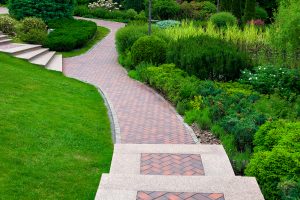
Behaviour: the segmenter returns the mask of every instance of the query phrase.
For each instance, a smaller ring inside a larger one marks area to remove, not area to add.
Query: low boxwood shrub
[[[167,45],[165,41],[155,36],[145,36],[140,38],[133,44],[133,45],[131,49],[133,64],[137,65],[143,62],[157,64],[161,64],[165,62],[166,58],[166,51]]]
[[[225,81],[234,80],[239,78],[241,70],[252,67],[251,61],[245,53],[237,49],[237,47],[230,43],[219,39],[201,35],[187,38],[182,38],[170,43],[167,54],[167,61],[170,63],[175,63],[179,67],[185,70],[190,74],[195,75],[201,79],[208,79]]]
[[[96,23],[90,21],[78,20],[65,19],[62,19],[58,20],[50,21],[49,26],[52,29],[54,29],[49,35],[44,45],[52,50],[59,51],[69,51],[83,47],[90,39],[92,39],[95,34],[97,30],[97,26]]]
[[[246,170],[247,175],[256,177],[265,196],[272,200],[279,199],[298,199],[300,188],[298,184],[300,180],[299,176],[300,162],[300,122],[289,122],[279,121],[277,122],[269,122],[260,128],[260,130],[256,133],[254,142],[257,146],[254,154]]]
[[[16,27],[18,23],[16,20],[8,16],[4,15],[5,16],[0,16],[0,31],[2,31],[4,33],[12,36],[15,35],[16,31]]]
[[[43,20],[38,18],[32,17],[27,17],[29,18],[24,18],[21,22],[20,27],[18,31],[18,34],[21,40],[24,42],[32,44],[44,44],[45,41],[47,37],[47,27]]]
[[[210,21],[212,21],[216,26],[221,27],[232,26],[237,24],[237,19],[232,13],[228,12],[221,12],[214,14],[210,17]]]

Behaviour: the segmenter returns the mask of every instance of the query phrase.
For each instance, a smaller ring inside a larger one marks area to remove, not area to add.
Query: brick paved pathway
[[[115,46],[115,32],[124,25],[122,23],[110,22],[99,20],[94,20],[98,25],[111,28],[111,33],[89,52],[79,57],[69,58],[64,60],[64,71],[65,75],[93,84],[103,90],[113,106],[117,116],[120,128],[121,138],[121,143],[132,143],[141,144],[145,143],[152,144],[161,144],[165,143],[172,144],[192,144],[194,142],[190,134],[170,104],[159,96],[150,88],[129,78],[125,70],[117,62],[118,57]]]
[[[192,193],[182,192],[184,193],[176,192],[177,193],[171,192],[158,192],[150,191],[152,192],[147,192],[140,191],[137,195],[137,200],[225,200],[224,197],[224,195],[219,193]]]

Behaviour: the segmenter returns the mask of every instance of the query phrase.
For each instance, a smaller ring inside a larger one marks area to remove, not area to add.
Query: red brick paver
[[[160,143],[175,144],[190,144],[194,142],[188,131],[170,104],[159,96],[150,88],[129,78],[125,70],[117,62],[118,57],[115,46],[115,34],[117,30],[123,26],[123,24],[114,22],[110,22],[99,20],[94,20],[98,25],[107,27],[112,30],[109,35],[98,44],[90,51],[84,55],[72,58],[64,59],[64,71],[65,75],[90,83],[102,89],[105,93],[113,106],[117,116],[120,128],[122,143],[134,143],[141,144],[145,143],[152,144]]]
[[[176,175],[193,176],[197,176],[204,175],[204,169],[202,163],[201,157],[200,155],[192,154],[142,154],[141,157],[141,165],[140,170],[141,174],[148,175]]]
[[[166,192],[146,191],[139,191],[137,194],[137,200],[225,200],[224,195],[220,193],[199,193],[179,192]]]

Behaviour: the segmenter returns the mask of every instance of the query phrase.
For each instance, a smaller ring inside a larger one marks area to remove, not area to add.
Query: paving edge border
[[[117,116],[113,106],[105,92],[98,87],[97,86],[98,91],[102,97],[106,106],[108,110],[109,120],[110,118],[111,130],[113,139],[115,144],[117,144],[121,143],[120,125],[119,127],[119,125]]]

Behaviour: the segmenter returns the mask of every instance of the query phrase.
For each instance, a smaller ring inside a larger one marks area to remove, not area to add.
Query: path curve
[[[125,24],[93,19],[88,19],[97,23],[97,25],[109,28],[111,31],[107,37],[106,37],[87,53],[77,57],[64,59],[64,75],[95,85],[103,91],[113,106],[118,120],[121,137],[121,143],[141,144],[145,143],[150,144],[191,144],[195,143],[192,136],[192,132],[183,122],[181,117],[179,117],[173,107],[153,90],[147,86],[131,79],[123,67],[118,64],[118,55],[115,46],[115,35],[118,29],[122,28]]]

